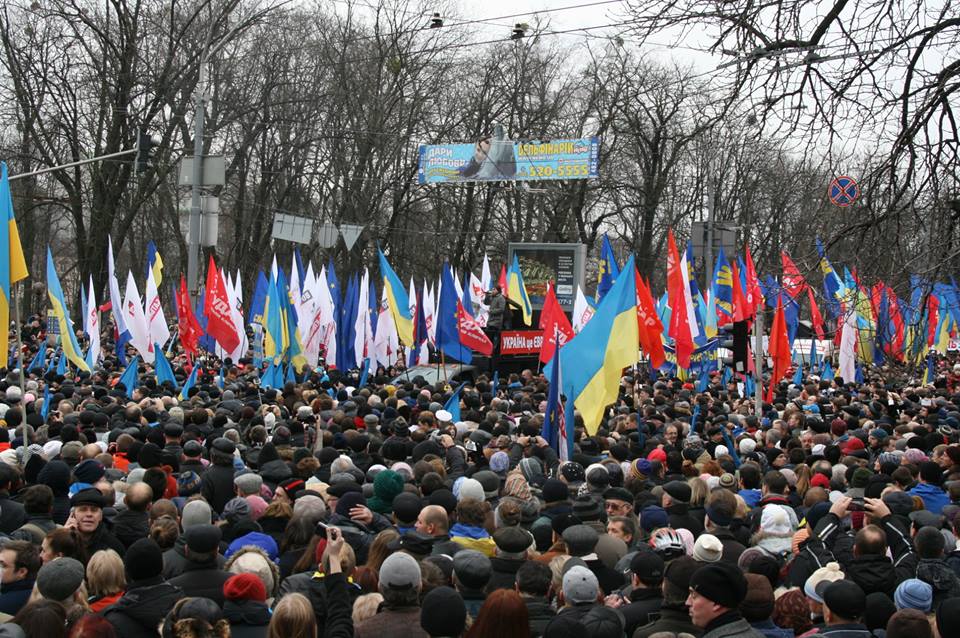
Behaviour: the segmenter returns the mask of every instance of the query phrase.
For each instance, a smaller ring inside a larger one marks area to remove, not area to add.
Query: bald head
[[[132,511],[145,512],[152,501],[153,497],[153,490],[147,483],[139,482],[130,486],[127,490],[124,501],[128,508]]]
[[[92,459],[96,458],[102,451],[99,445],[92,443],[86,445],[81,448],[81,460]]]
[[[426,534],[432,536],[442,535],[448,533],[449,521],[446,511],[443,507],[436,505],[429,505],[421,510],[416,522],[415,527],[416,531],[422,534]]]

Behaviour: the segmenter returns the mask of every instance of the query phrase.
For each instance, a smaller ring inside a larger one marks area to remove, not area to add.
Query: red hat
[[[818,472],[813,475],[811,479],[810,485],[813,487],[821,487],[828,490],[830,489],[830,480],[823,474]]]
[[[667,455],[665,451],[661,448],[656,448],[649,453],[647,459],[652,461],[656,460],[662,463],[666,463]]]
[[[845,454],[850,454],[851,452],[864,450],[865,448],[863,441],[856,437],[851,437],[842,448],[842,452]]]
[[[265,602],[267,597],[266,589],[263,583],[259,577],[252,573],[242,573],[231,577],[223,584],[223,591],[224,595],[227,600],[251,600],[261,602]]]

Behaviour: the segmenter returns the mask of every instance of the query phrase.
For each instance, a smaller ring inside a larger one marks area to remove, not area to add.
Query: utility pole
[[[714,183],[712,171],[712,165],[708,160],[707,171],[707,210],[708,214],[707,225],[707,238],[705,254],[705,258],[706,262],[704,267],[705,275],[705,283],[704,290],[709,290],[711,286],[714,266],[714,224],[715,220],[714,191]]]
[[[759,419],[762,415],[763,369],[763,359],[764,361],[762,340],[763,332],[763,314],[762,307],[757,309],[753,326],[754,336],[755,344],[754,342],[755,370],[756,377],[755,392],[755,414]]]

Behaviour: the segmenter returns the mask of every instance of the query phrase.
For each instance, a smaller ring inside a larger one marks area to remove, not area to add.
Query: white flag
[[[386,368],[397,362],[399,350],[399,338],[389,308],[389,303],[385,288],[382,295],[376,330],[375,346],[376,362]]]
[[[127,329],[123,316],[123,300],[120,294],[115,273],[115,267],[112,246],[112,240],[108,235],[108,281],[111,304],[111,311],[118,335],[122,335]]]
[[[131,338],[130,342],[138,351],[146,363],[154,363],[153,347],[149,340],[149,329],[137,287],[132,272],[128,271],[128,275],[123,306],[123,319]]]
[[[839,373],[845,383],[854,382],[856,375],[856,351],[857,329],[857,316],[855,311],[851,310],[847,312],[842,329],[839,356]]]
[[[335,307],[324,266],[322,267],[315,286],[314,293],[318,298],[318,309],[311,327],[311,331],[315,331],[320,343],[324,348],[326,366],[335,365],[337,353],[337,328],[335,312]],[[319,353],[319,344],[316,349]]]
[[[89,280],[87,303],[87,314],[84,320],[84,331],[87,333],[89,341],[89,349],[87,355],[87,364],[92,369],[97,365],[101,357],[100,346],[100,333],[99,310],[96,300],[92,274]]]
[[[572,321],[572,326],[575,333],[579,333],[595,313],[595,309],[589,304],[581,288],[577,284],[577,289],[574,306]]]
[[[358,368],[362,365],[364,358],[374,355],[367,351],[368,342],[372,342],[369,302],[369,273],[365,267],[359,286],[357,313],[353,319],[355,332],[354,346],[355,352],[355,361]]]
[[[165,319],[158,293],[156,282],[151,270],[147,276],[145,307],[145,315],[147,320],[149,344],[151,346],[155,344],[162,348],[170,338],[169,328]]]
[[[488,306],[483,304],[484,295],[487,289],[483,287],[482,281],[471,272],[470,275],[470,301],[473,307],[471,309],[475,317],[477,324],[486,328],[489,312]]]

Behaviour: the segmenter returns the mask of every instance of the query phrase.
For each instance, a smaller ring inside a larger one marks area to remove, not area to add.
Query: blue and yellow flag
[[[598,304],[612,287],[620,272],[615,255],[606,233],[604,233],[602,243],[598,272],[597,287],[595,300]]]
[[[518,259],[516,254],[514,254],[513,261],[507,273],[507,295],[509,299],[519,304],[522,310],[524,323],[527,326],[531,326],[532,320],[532,307],[525,286]]]
[[[264,355],[272,364],[279,361],[282,357],[286,348],[283,337],[285,332],[285,325],[282,315],[282,307],[276,278],[271,274],[268,285],[263,314],[264,320]]]
[[[286,278],[281,268],[278,272],[278,288],[280,292],[281,314],[283,318],[285,359],[298,369],[302,369],[307,364],[299,329],[299,319],[295,308],[292,302]]]
[[[843,302],[844,300],[845,290],[843,282],[832,266],[825,254],[824,248],[819,236],[816,240],[816,246],[820,259],[820,265],[824,278],[824,286],[829,297],[836,301]]]
[[[147,276],[153,275],[154,281],[159,289],[162,279],[163,262],[153,240],[149,240],[147,246]]]
[[[380,271],[389,306],[389,311],[394,322],[400,342],[406,346],[411,348],[416,346],[414,335],[414,327],[413,318],[409,309],[410,305],[409,296],[402,283],[388,262],[383,252],[378,248]]]
[[[74,364],[79,370],[89,372],[90,369],[86,362],[77,340],[73,325],[68,312],[60,282],[55,269],[51,251],[48,246],[47,259],[47,290],[53,313],[58,322],[63,350],[70,362]]]
[[[715,307],[719,324],[732,322],[734,318],[733,299],[733,282],[732,269],[721,246],[717,259],[711,286],[711,304]]]
[[[0,216],[7,223],[0,223],[0,326],[4,326],[0,333],[0,368],[8,367],[9,349],[9,337],[7,328],[10,324],[11,285],[27,277],[28,273],[17,228],[8,177],[7,165],[0,161],[0,205],[4,210],[0,210]]]
[[[636,301],[635,267],[631,255],[613,286],[597,309],[595,315],[577,335],[560,350],[563,392],[581,413],[587,433],[592,436],[596,433],[603,417],[604,409],[616,400],[623,368],[634,365],[639,359],[639,340]],[[551,371],[550,363],[544,371],[549,378]]]

